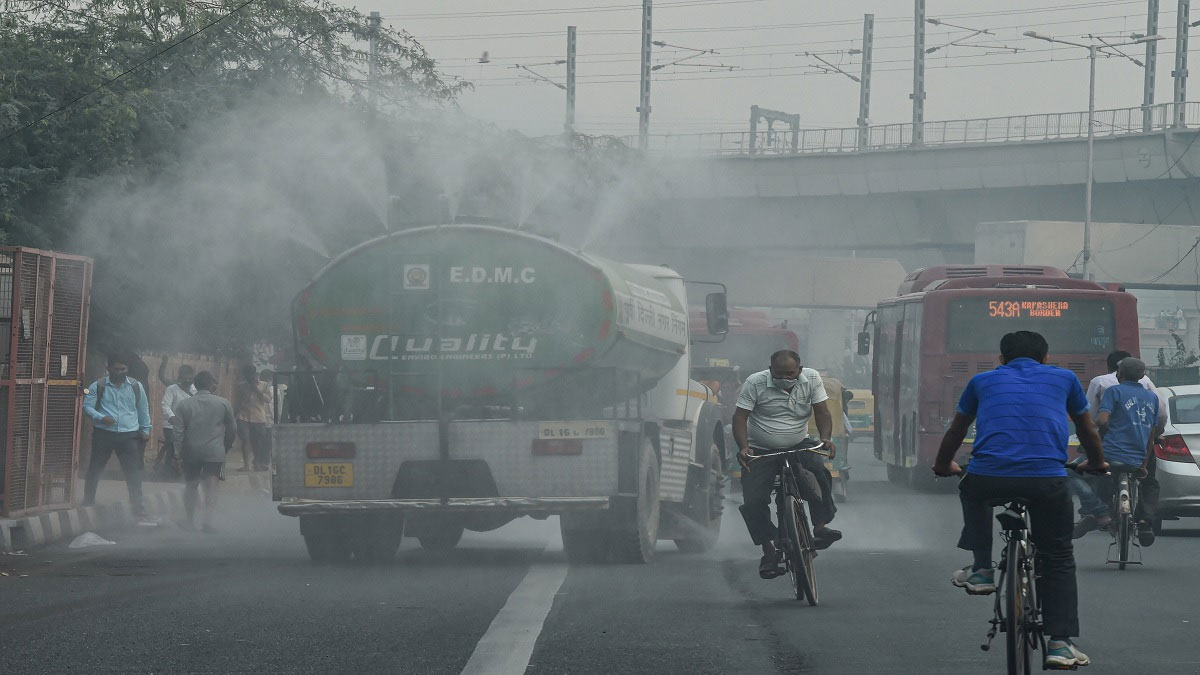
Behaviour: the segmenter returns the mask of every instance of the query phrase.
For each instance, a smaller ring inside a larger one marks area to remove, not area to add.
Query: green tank
[[[386,391],[402,406],[430,402],[440,391],[442,403],[549,405],[578,408],[615,403],[649,388],[678,362],[688,345],[687,314],[678,297],[662,282],[633,267],[569,249],[553,241],[514,230],[482,225],[447,225],[406,230],[361,244],[327,265],[297,297],[293,309],[297,346],[319,364]]]

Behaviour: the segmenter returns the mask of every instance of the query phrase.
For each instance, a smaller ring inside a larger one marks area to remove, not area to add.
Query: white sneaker
[[[1079,666],[1086,666],[1090,664],[1090,659],[1069,640],[1062,641],[1058,640],[1049,640],[1046,644],[1046,654],[1044,664],[1046,669],[1069,669]]]
[[[963,568],[954,572],[952,576],[952,584],[957,587],[964,588],[970,595],[986,595],[996,592],[994,568],[989,568],[977,570],[973,570],[973,565],[968,565]]]

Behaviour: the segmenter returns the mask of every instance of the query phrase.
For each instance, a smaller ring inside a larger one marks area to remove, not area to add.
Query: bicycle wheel
[[[1008,568],[1005,575],[1005,622],[1007,669],[1008,675],[1025,675],[1030,673],[1031,658],[1029,639],[1027,635],[1026,596],[1025,592],[1026,580],[1021,542],[1015,535],[1007,543],[1006,559]]]
[[[815,607],[818,603],[817,584],[815,574],[815,561],[816,553],[811,526],[807,518],[802,500],[797,499],[793,501],[801,544],[801,557],[804,562],[804,569],[806,580],[805,594],[810,605]]]
[[[797,600],[809,599],[810,604],[815,605],[815,591],[810,592],[808,587],[810,576],[804,553],[803,530],[805,523],[797,517],[800,507],[799,500],[793,496],[787,496],[783,512],[788,540],[787,565],[794,594]]]

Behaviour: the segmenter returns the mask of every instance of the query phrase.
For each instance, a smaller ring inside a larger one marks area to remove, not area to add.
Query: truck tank
[[[339,372],[357,384],[386,392],[392,407],[386,417],[393,419],[434,416],[431,406],[491,406],[572,412],[613,405],[650,388],[687,352],[688,316],[678,297],[659,281],[629,266],[573,250],[540,236],[492,226],[458,224],[410,229],[365,242],[329,263],[298,296],[292,309],[298,348],[324,367]]]

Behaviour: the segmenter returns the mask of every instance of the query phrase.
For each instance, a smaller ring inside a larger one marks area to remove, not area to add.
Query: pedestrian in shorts
[[[214,394],[217,384],[216,378],[207,370],[195,375],[194,384],[197,394],[176,404],[175,413],[178,420],[177,433],[181,439],[183,469],[186,486],[184,500],[187,518],[180,526],[193,530],[200,483],[204,484],[204,505],[202,517],[203,532],[214,533],[212,518],[216,502],[216,490],[227,452],[233,445],[236,435],[236,423],[231,401]]]

